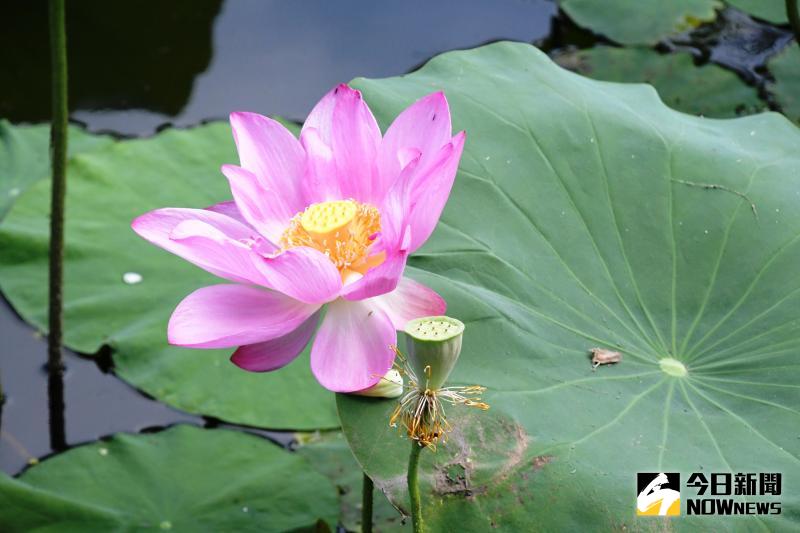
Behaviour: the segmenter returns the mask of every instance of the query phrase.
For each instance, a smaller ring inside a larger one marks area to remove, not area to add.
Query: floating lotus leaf
[[[25,471],[17,481],[0,473],[0,524],[4,532],[56,531],[61,532],[165,530],[199,532],[312,530],[320,520],[333,529],[337,522],[336,487],[302,458],[258,437],[228,430],[206,430],[190,426],[176,426],[160,433],[139,435],[118,434],[110,439],[74,448]]]
[[[800,125],[800,47],[793,43],[783,51],[769,61],[768,67],[774,78],[774,83],[768,85],[768,91],[771,92],[785,114]]]
[[[800,306],[800,131],[780,114],[769,113],[728,120],[699,118],[668,109],[651,87],[594,81],[559,68],[537,49],[525,44],[502,43],[441,55],[413,74],[397,78],[355,81],[383,126],[408,103],[433,90],[445,90],[457,129],[465,129],[469,137],[451,198],[432,239],[411,259],[411,273],[448,299],[448,314],[466,323],[461,356],[450,380],[453,385],[485,384],[490,411],[448,407],[454,429],[447,444],[422,455],[423,512],[432,531],[474,531],[715,530],[796,530],[800,519],[800,492],[789,487],[799,478]],[[684,483],[691,472],[781,472],[784,480],[781,515],[729,517],[684,516],[669,520],[636,516],[636,472],[681,472]],[[387,424],[395,401],[338,396],[343,429],[358,461],[398,506],[408,509],[404,477],[411,444]],[[592,369],[591,348],[621,351],[622,361]]]
[[[232,350],[187,350],[167,345],[166,326],[170,314],[181,299],[199,287],[220,283],[218,278],[142,240],[129,227],[134,217],[161,206],[204,207],[230,199],[229,185],[218,169],[222,163],[238,161],[228,124],[216,123],[187,130],[166,130],[149,139],[117,141],[103,149],[76,153],[68,162],[68,177],[65,266],[65,345],[77,351],[92,355],[104,345],[111,346],[117,375],[156,398],[185,411],[207,415],[238,423],[272,428],[305,430],[338,427],[333,395],[319,386],[310,371],[307,352],[279,373],[255,374],[242,371],[227,360]],[[0,227],[0,289],[23,318],[43,331],[47,323],[47,283],[49,180],[37,182],[21,195]],[[45,168],[39,159],[29,158],[30,174],[38,176]],[[0,158],[0,169],[9,165]],[[37,149],[46,154],[46,144]]]
[[[626,44],[654,44],[671,35],[692,29],[705,22],[713,21],[716,17],[716,10],[723,7],[722,1],[714,0],[638,0],[634,1],[626,0],[559,0],[560,7],[579,25],[619,43]]]
[[[756,89],[747,85],[733,72],[713,64],[696,67],[689,53],[660,54],[652,50],[639,48],[620,48],[600,46],[594,48],[563,53],[555,57],[556,62],[564,67],[594,79],[606,81],[647,83],[654,86],[663,102],[677,110],[692,114],[716,118],[725,118],[758,112],[766,109],[766,103],[759,99]]]
[[[727,3],[757,18],[765,20],[772,23],[780,24],[784,24],[788,23],[785,0],[726,0]]]
[[[298,439],[301,443],[297,448],[297,453],[306,458],[311,466],[331,480],[338,490],[340,509],[339,521],[347,531],[361,531],[363,474],[340,431],[317,434],[306,434],[298,435]],[[380,490],[375,489],[373,496],[373,524],[376,531],[384,532],[409,530],[411,526],[410,518],[405,518],[389,502]]]
[[[0,120],[0,219],[1,221],[15,200],[33,183],[49,176],[49,148],[50,130],[49,125],[29,125],[13,126],[8,121]],[[89,135],[79,127],[69,126],[69,155],[98,149],[113,143],[112,139],[105,135]]]

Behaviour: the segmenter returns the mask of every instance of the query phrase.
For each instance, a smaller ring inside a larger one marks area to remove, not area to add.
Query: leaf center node
[[[659,364],[662,371],[669,375],[676,377],[685,377],[688,373],[686,368],[684,364],[676,359],[670,357],[660,359]]]

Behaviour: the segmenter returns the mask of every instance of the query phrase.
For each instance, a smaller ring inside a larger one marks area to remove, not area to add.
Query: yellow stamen
[[[283,250],[299,246],[312,247],[326,254],[339,270],[343,279],[354,272],[364,275],[367,270],[381,264],[385,258],[384,253],[370,255],[369,250],[373,242],[370,238],[380,231],[380,215],[376,207],[351,200],[341,200],[313,204],[304,211],[295,215],[281,237],[280,245]]]
[[[406,358],[395,345],[389,346],[396,353],[395,369],[408,377],[407,391],[390,416],[389,425],[396,428],[398,422],[404,427],[408,436],[422,445],[435,450],[437,443],[445,443],[451,427],[446,418],[443,402],[486,410],[490,408],[479,395],[486,391],[485,387],[478,385],[444,387],[437,389],[431,389],[421,384]],[[424,370],[426,374],[431,370],[427,364]]]

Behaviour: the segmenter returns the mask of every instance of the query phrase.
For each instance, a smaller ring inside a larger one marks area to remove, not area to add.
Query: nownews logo
[[[686,515],[761,515],[781,513],[781,503],[773,498],[781,494],[782,475],[778,473],[711,473],[707,474],[695,472],[690,475],[686,483]],[[637,516],[678,516],[681,512],[680,473],[637,473]],[[692,488],[696,497],[688,497],[688,488]],[[760,497],[758,502],[750,498],[756,496]],[[765,497],[772,501],[763,501]]]
[[[680,473],[637,473],[638,494],[637,499],[637,516],[680,516]]]

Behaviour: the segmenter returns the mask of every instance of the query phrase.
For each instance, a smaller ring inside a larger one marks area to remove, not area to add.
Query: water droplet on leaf
[[[122,278],[124,283],[131,285],[140,283],[143,279],[142,275],[138,273],[134,272],[125,272]]]

